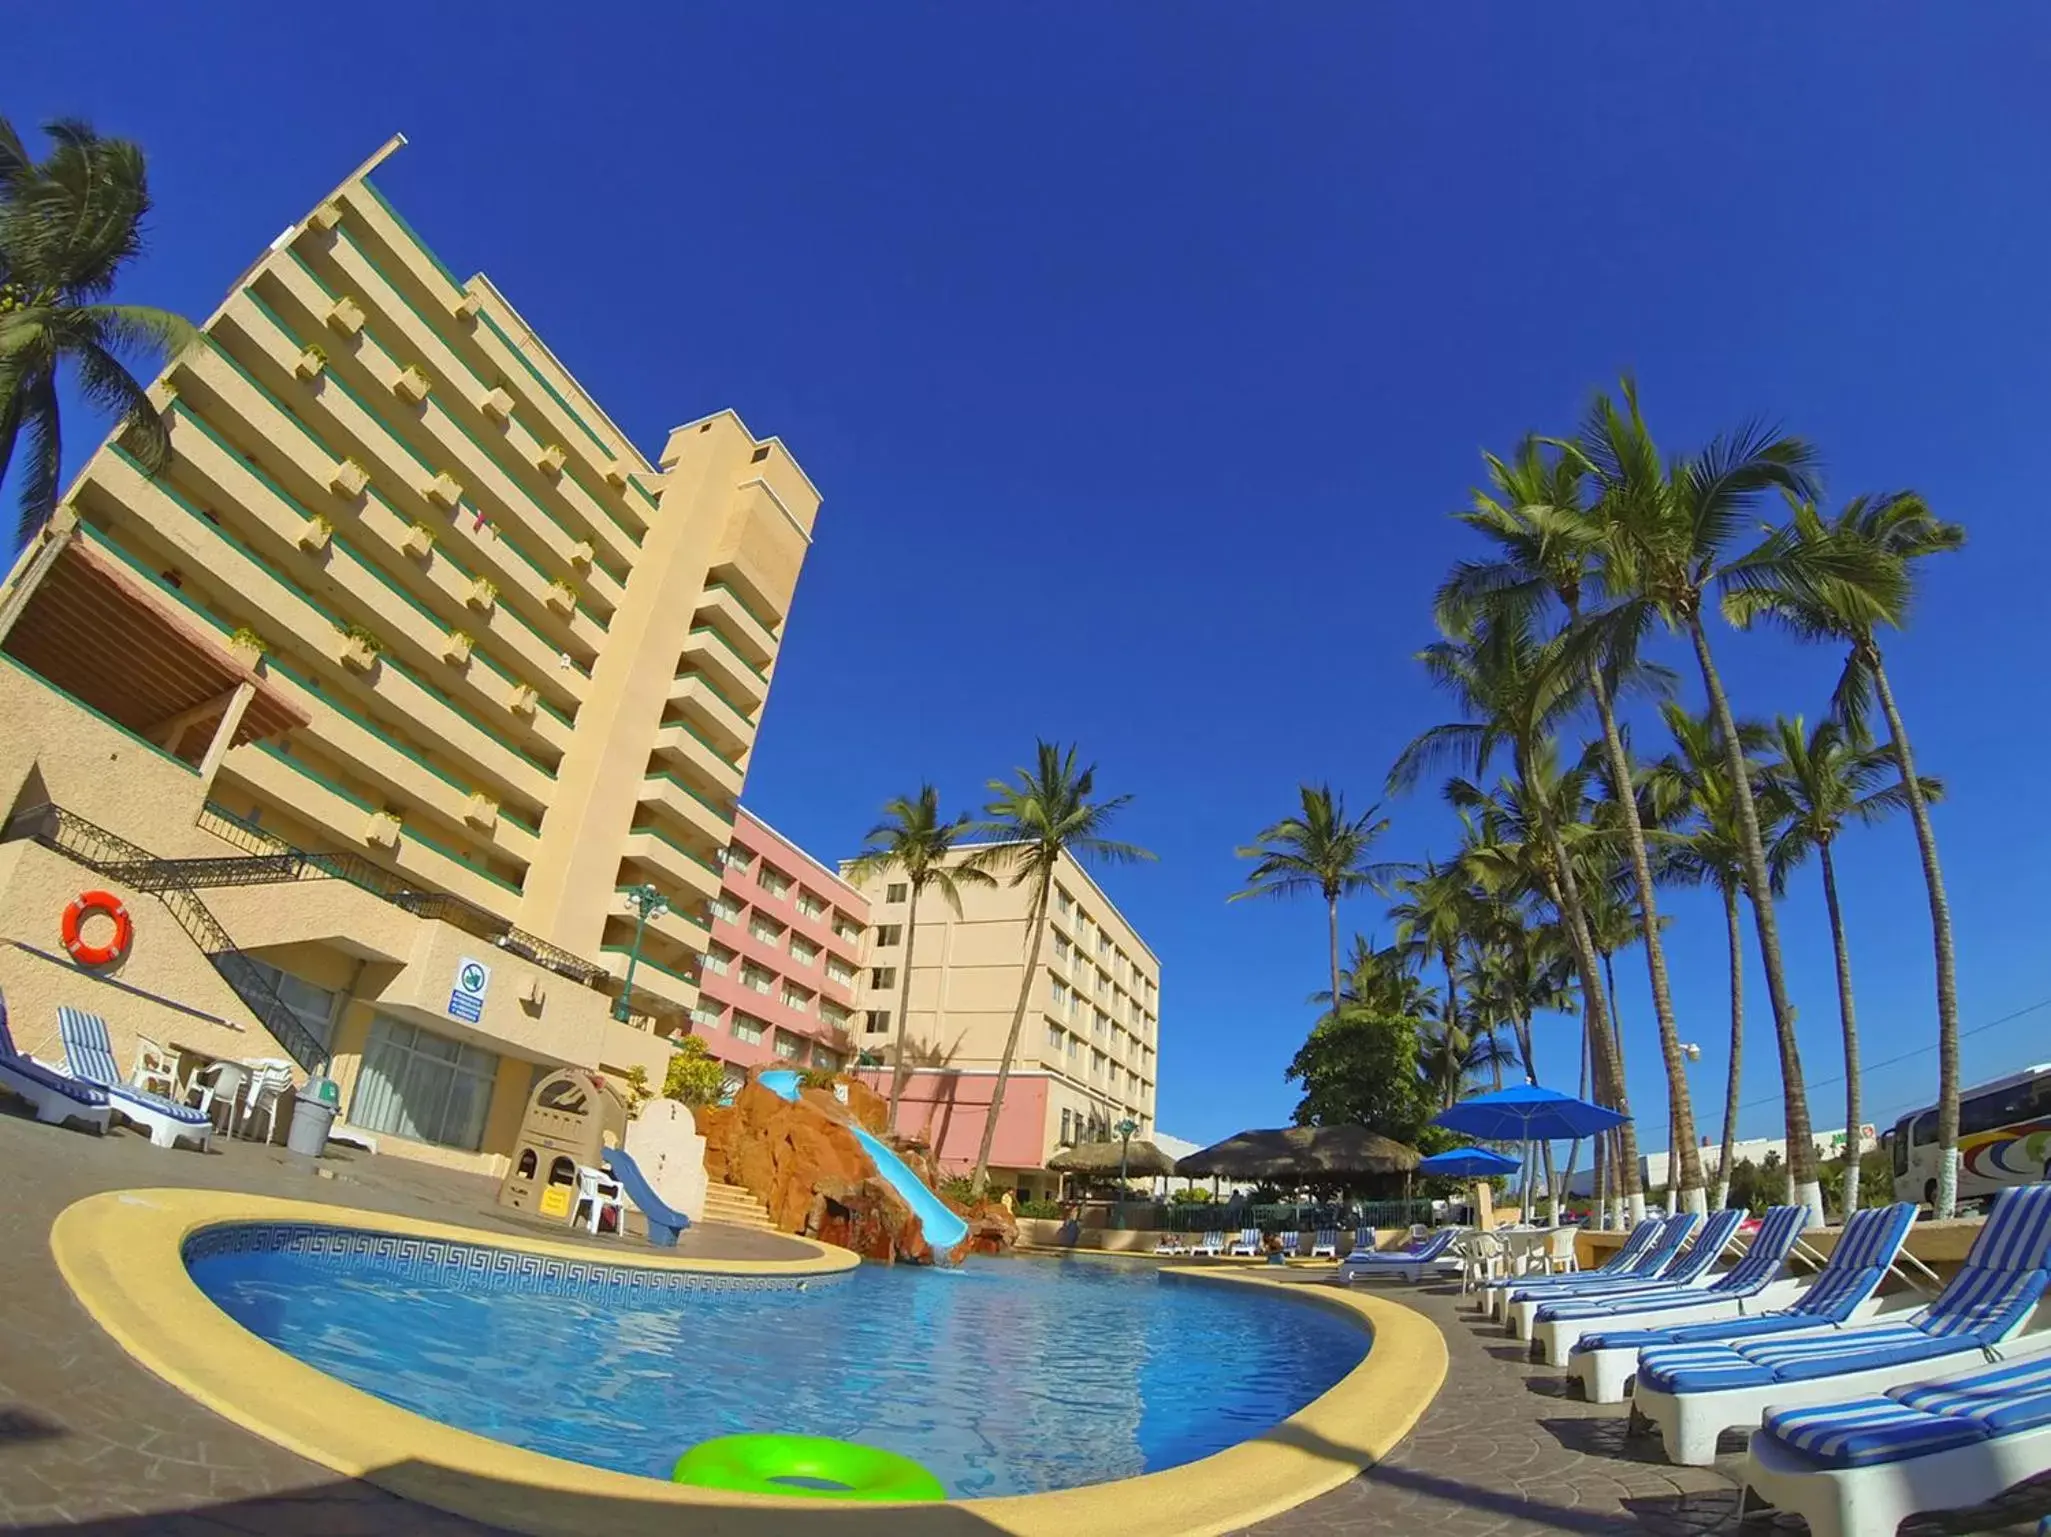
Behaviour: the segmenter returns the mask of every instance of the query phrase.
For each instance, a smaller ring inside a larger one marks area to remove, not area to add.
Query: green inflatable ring
[[[826,1437],[773,1433],[728,1435],[707,1440],[686,1450],[673,1467],[672,1481],[681,1484],[759,1494],[876,1501],[945,1501],[947,1490],[933,1474],[909,1458],[881,1449]],[[782,1481],[795,1478],[839,1485],[831,1489]]]

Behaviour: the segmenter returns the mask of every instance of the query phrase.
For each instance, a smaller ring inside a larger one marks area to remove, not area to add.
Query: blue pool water
[[[865,1265],[845,1278],[798,1289],[576,1294],[544,1279],[486,1286],[466,1278],[462,1263],[399,1266],[287,1247],[188,1255],[194,1282],[240,1324],[299,1359],[411,1411],[523,1448],[662,1479],[683,1449],[715,1434],[782,1431],[847,1438],[902,1453],[930,1468],[956,1498],[1037,1492],[1136,1475],[1198,1459],[1266,1430],[1332,1386],[1367,1353],[1368,1334],[1346,1319],[1309,1303],[1235,1287],[1159,1279],[1150,1268],[1085,1261],[972,1261],[956,1272]]]

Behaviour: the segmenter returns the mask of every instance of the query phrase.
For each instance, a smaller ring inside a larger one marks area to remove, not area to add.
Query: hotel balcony
[[[706,737],[690,724],[679,721],[657,731],[654,746],[658,769],[677,769],[687,783],[719,800],[737,800],[743,787],[744,774],[737,764],[721,754]]]
[[[769,683],[767,673],[743,658],[733,644],[713,625],[694,627],[689,633],[682,654],[683,666],[716,684],[720,694],[751,721],[757,717],[767,697]]]
[[[780,643],[772,629],[749,605],[735,588],[725,582],[714,582],[703,593],[693,627],[709,624],[716,627],[742,657],[757,667],[768,668],[774,660]]]
[[[668,693],[669,707],[665,721],[686,720],[721,753],[743,761],[755,742],[756,727],[753,715],[724,693],[709,677],[684,671],[676,676]]]
[[[697,834],[714,854],[725,846],[732,833],[732,812],[665,771],[645,777],[639,797],[642,807],[654,807]]]
[[[677,834],[665,832],[653,827],[642,827],[629,832],[622,852],[626,859],[653,869],[662,877],[661,883],[709,903],[720,894],[720,872],[710,860],[690,850]]]

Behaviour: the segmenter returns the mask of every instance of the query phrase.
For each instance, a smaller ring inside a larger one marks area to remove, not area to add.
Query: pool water
[[[713,1435],[783,1431],[850,1439],[908,1455],[933,1472],[956,1498],[1031,1493],[1138,1475],[1198,1459],[1268,1429],[1334,1385],[1364,1357],[1370,1340],[1361,1326],[1312,1303],[1249,1288],[1159,1279],[1149,1267],[1091,1261],[973,1260],[957,1271],[865,1265],[842,1280],[797,1289],[697,1291],[662,1297],[579,1297],[538,1289],[466,1290],[459,1268],[387,1274],[337,1255],[262,1250],[194,1255],[188,1266],[199,1288],[246,1328],[299,1359],[398,1406],[505,1443],[619,1471],[665,1479],[682,1450]]]

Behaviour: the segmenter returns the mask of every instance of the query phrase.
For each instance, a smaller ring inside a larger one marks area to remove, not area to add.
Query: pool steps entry
[[[876,1168],[878,1176],[900,1196],[920,1220],[925,1238],[936,1258],[948,1254],[968,1236],[968,1227],[963,1218],[952,1210],[885,1143],[850,1120],[846,1124]],[[800,1074],[793,1070],[779,1069],[759,1074],[756,1081],[782,1099],[794,1103],[800,1098]]]

